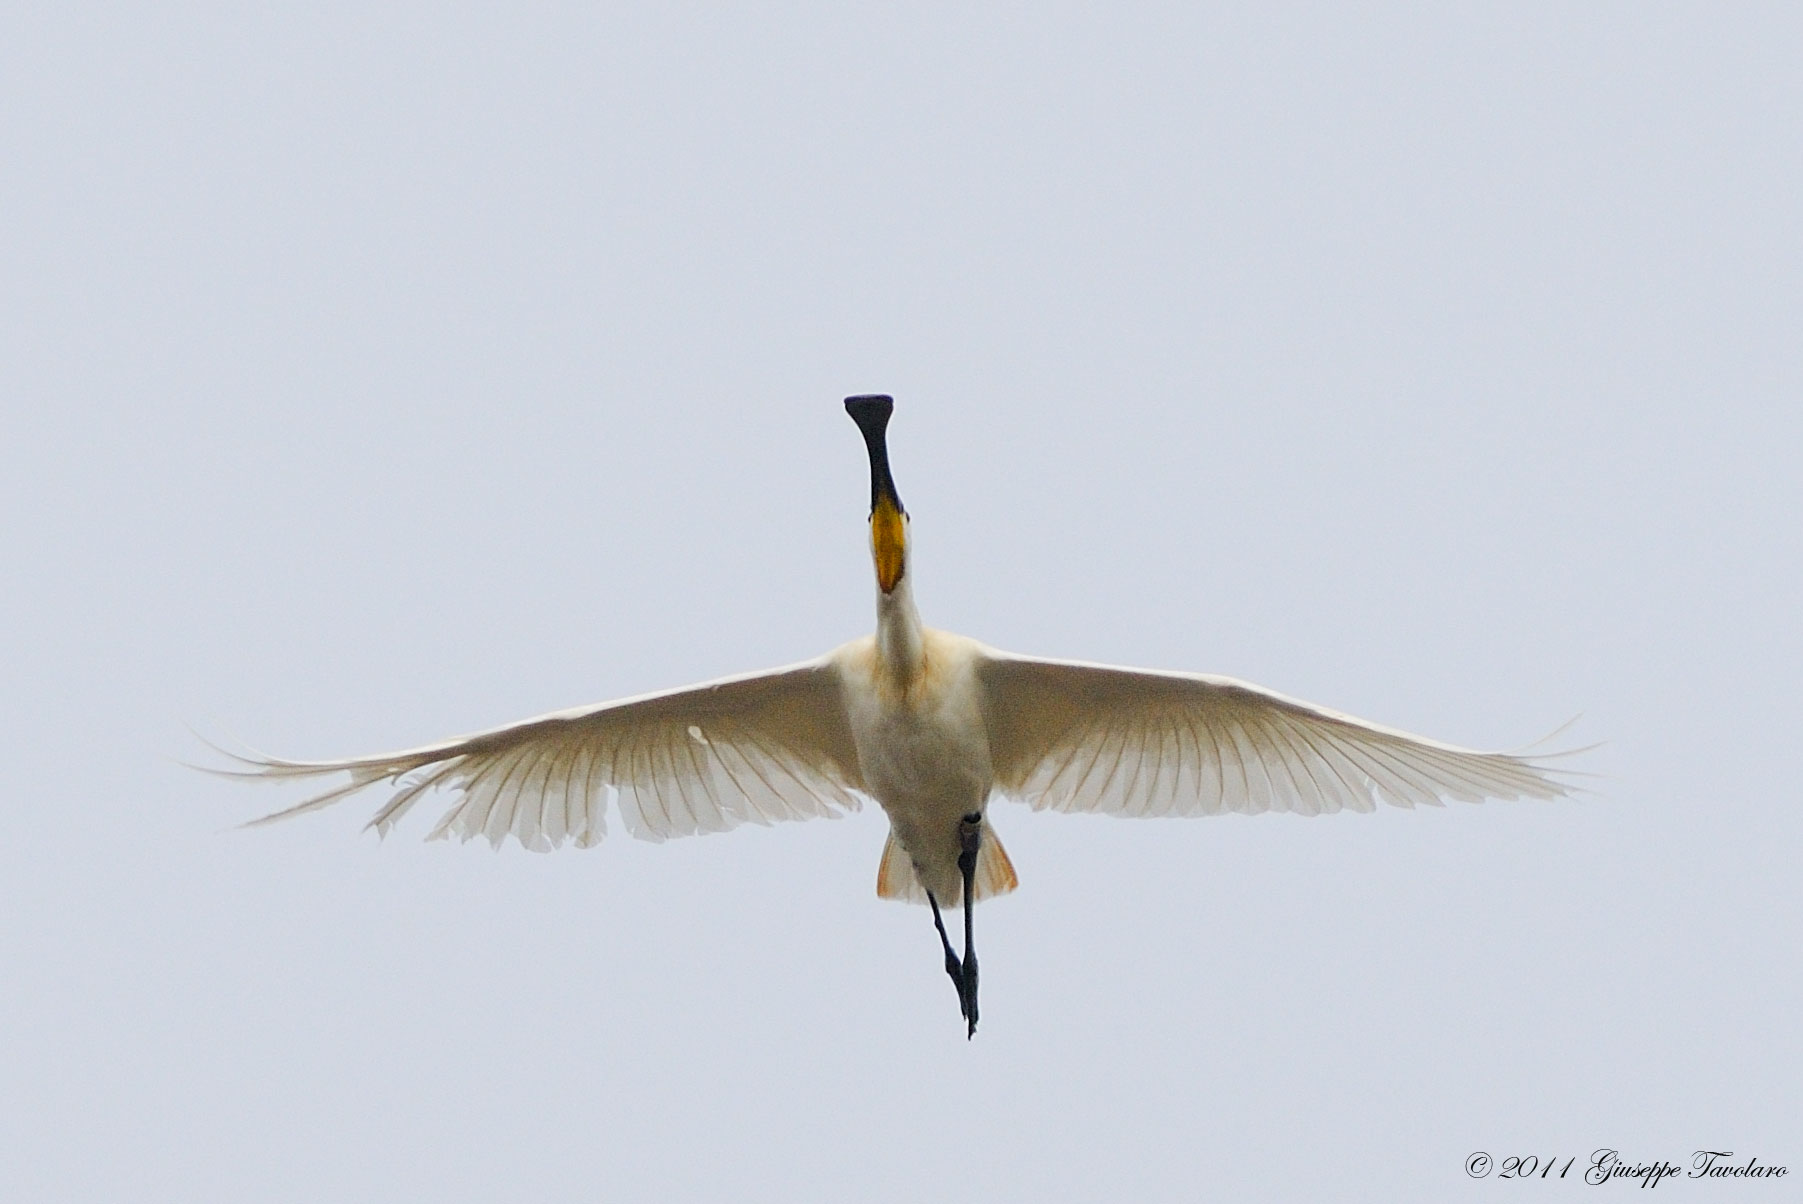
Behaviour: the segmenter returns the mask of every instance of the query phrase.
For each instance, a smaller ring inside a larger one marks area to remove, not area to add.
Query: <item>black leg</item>
[[[945,956],[945,970],[951,978],[958,993],[961,1013],[968,1019],[968,1010],[963,965],[951,945],[943,922],[939,905],[933,893],[929,890],[927,896],[932,910],[935,927],[941,940]]]
[[[965,949],[962,961],[963,978],[960,992],[964,1015],[967,1021],[967,1039],[973,1037],[978,1021],[978,963],[974,948],[973,925],[974,891],[974,877],[982,833],[980,812],[963,817],[960,827],[960,852],[958,863],[962,875]]]

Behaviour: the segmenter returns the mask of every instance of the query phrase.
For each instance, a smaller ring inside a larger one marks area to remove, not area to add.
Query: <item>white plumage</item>
[[[545,716],[416,749],[321,763],[238,757],[241,776],[285,781],[348,774],[348,782],[253,823],[292,817],[387,782],[390,793],[369,824],[385,835],[426,794],[437,791],[450,801],[430,837],[514,839],[538,852],[602,840],[610,796],[628,833],[649,840],[844,813],[872,796],[892,821],[879,872],[879,894],[945,905],[959,903],[967,875],[973,900],[1015,888],[1014,871],[987,821],[987,804],[998,793],[1043,810],[1149,817],[1284,811],[1306,815],[1466,800],[1556,797],[1570,792],[1542,760],[1510,753],[1470,751],[1381,726],[1230,679],[1021,657],[921,626],[907,569],[908,521],[890,475],[883,434],[891,407],[888,398],[860,397],[846,403],[866,437],[872,468],[872,540],[879,585],[877,632],[802,664]],[[975,1028],[975,969],[966,904],[966,978],[948,942],[945,954],[971,1028]]]
[[[748,821],[766,824],[858,809],[856,755],[843,721],[821,722],[838,709],[838,674],[825,658],[773,671],[728,678],[685,689],[554,713],[421,748],[329,762],[238,757],[241,776],[287,780],[349,773],[348,784],[253,822],[261,825],[325,806],[384,780],[396,788],[369,824],[385,835],[428,791],[441,790],[454,797],[429,839],[485,837],[498,847],[510,834],[529,850],[550,851],[568,841],[587,848],[604,838],[610,790],[628,833],[649,840],[727,830]]]
[[[485,837],[497,847],[510,835],[535,852],[600,843],[611,790],[628,833],[650,841],[855,811],[868,790],[846,715],[846,665],[869,657],[869,638],[803,664],[544,716],[419,748],[336,761],[236,757],[246,768],[216,772],[259,779],[296,780],[348,773],[347,784],[254,821],[258,826],[324,807],[384,781],[395,789],[368,825],[386,835],[425,794],[436,789],[453,797],[428,839]],[[1540,761],[1522,755],[1461,749],[1302,702],[1229,678],[1020,657],[929,629],[924,637],[975,673],[995,790],[1036,809],[1147,818],[1275,811],[1309,815],[1460,800],[1553,798],[1570,792]]]

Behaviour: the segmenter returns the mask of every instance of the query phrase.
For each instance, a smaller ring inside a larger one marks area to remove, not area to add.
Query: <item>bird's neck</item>
[[[876,637],[878,655],[883,673],[891,681],[904,688],[912,683],[924,669],[924,651],[923,628],[912,594],[909,578],[905,575],[888,594],[878,590],[878,623]]]

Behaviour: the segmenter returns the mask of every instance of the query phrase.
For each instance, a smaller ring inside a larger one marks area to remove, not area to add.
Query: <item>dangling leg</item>
[[[964,916],[964,954],[962,960],[963,975],[960,990],[961,1005],[968,1025],[967,1040],[973,1036],[978,1020],[978,963],[974,948],[973,928],[974,878],[982,834],[980,812],[964,816],[960,826],[960,852],[958,863],[962,877]]]
[[[958,992],[961,1014],[968,1019],[969,1012],[966,1000],[966,992],[963,965],[951,946],[942,918],[940,908],[935,896],[929,889],[927,895],[932,911],[935,927],[941,940],[944,951],[946,972],[951,978]]]

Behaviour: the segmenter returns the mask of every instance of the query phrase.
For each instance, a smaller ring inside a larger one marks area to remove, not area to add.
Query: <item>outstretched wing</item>
[[[997,789],[1040,809],[1151,817],[1287,811],[1308,815],[1346,810],[1372,811],[1376,800],[1404,807],[1458,800],[1558,797],[1570,790],[1537,760],[1515,754],[1471,751],[1390,729],[1223,677],[1145,671],[1073,662],[1030,659],[992,651],[980,665]]]
[[[218,772],[259,779],[287,780],[349,774],[348,783],[251,823],[261,824],[321,808],[383,781],[391,794],[369,825],[386,834],[425,793],[437,789],[454,797],[429,838],[486,836],[497,847],[510,832],[527,848],[548,852],[568,839],[585,848],[603,839],[608,790],[615,792],[624,826],[633,836],[649,840],[729,829],[747,821],[765,824],[857,810],[862,783],[836,668],[825,658],[767,672],[724,679],[680,690],[559,712],[473,735],[407,751],[323,763],[237,757],[246,768]]]

